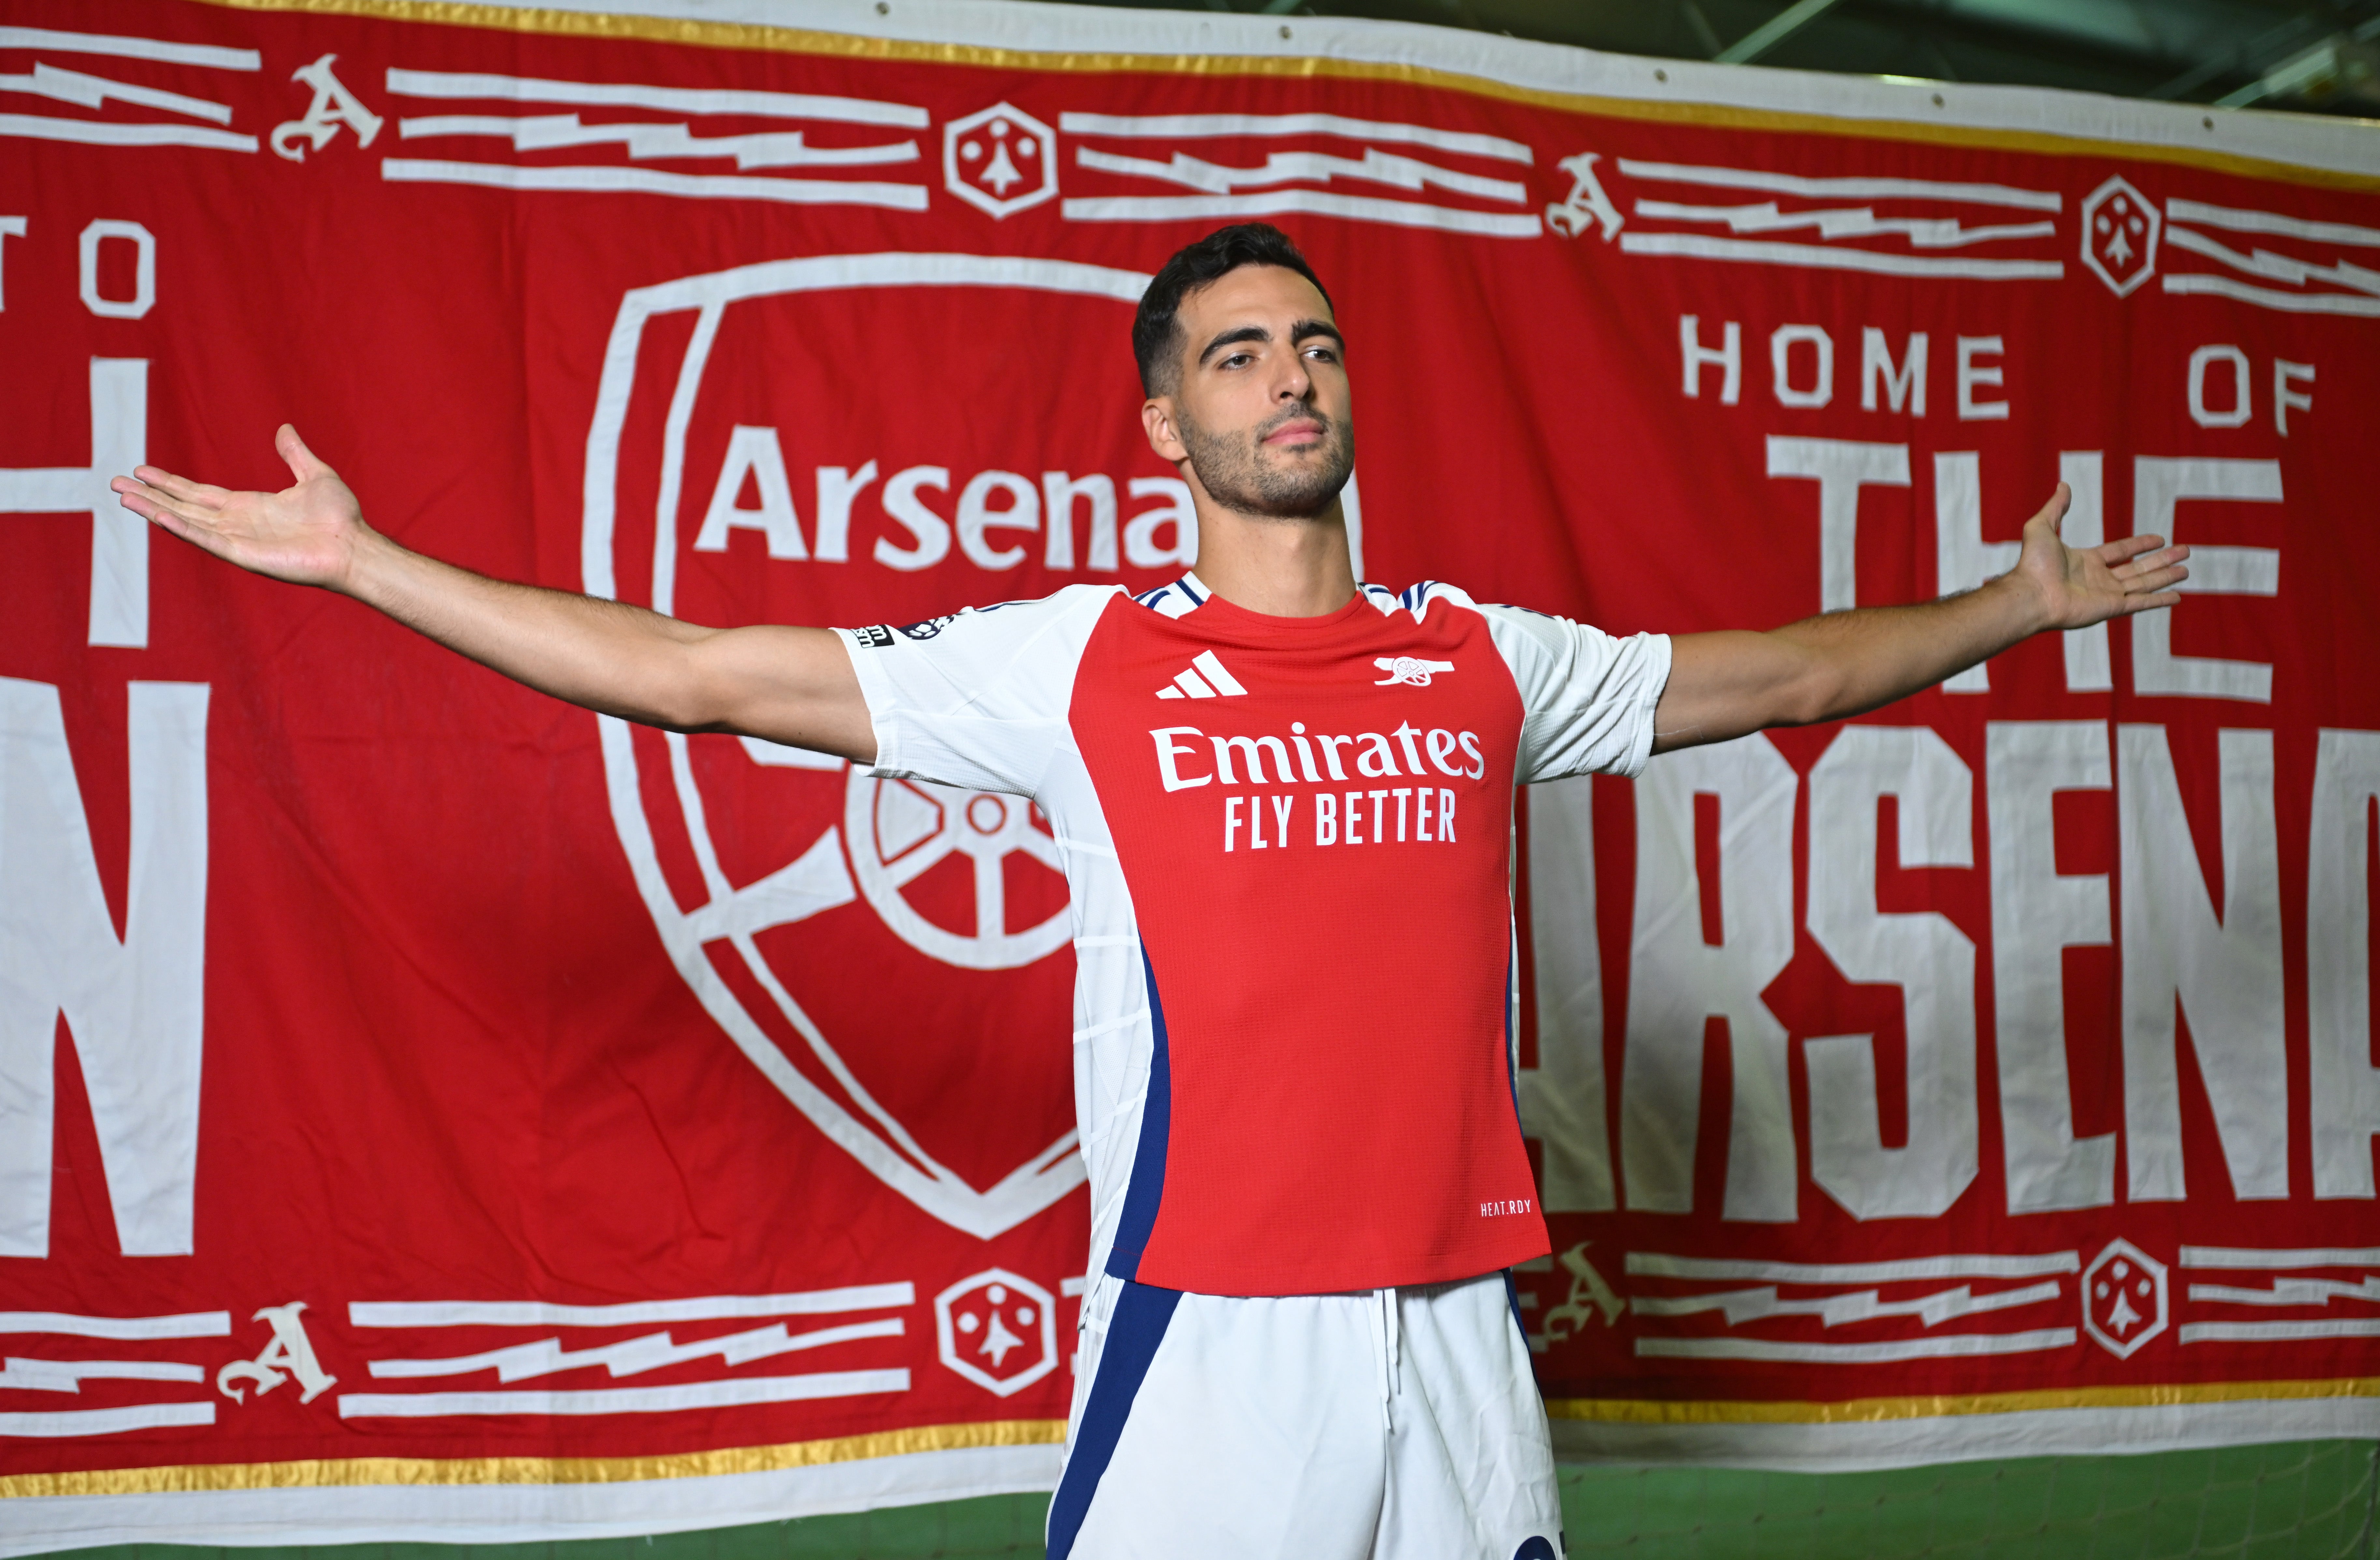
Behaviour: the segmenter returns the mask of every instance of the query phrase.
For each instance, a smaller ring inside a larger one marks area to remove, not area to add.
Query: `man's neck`
[[[1318,517],[1287,518],[1247,515],[1218,506],[1203,493],[1196,493],[1200,542],[1196,571],[1201,582],[1230,603],[1254,613],[1281,617],[1317,617],[1338,611],[1353,599],[1356,591],[1342,508],[1337,499]]]

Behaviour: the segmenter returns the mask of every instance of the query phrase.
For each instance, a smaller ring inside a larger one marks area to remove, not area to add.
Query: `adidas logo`
[[[1248,691],[1226,669],[1212,651],[1201,652],[1192,660],[1191,667],[1176,675],[1172,685],[1158,689],[1155,696],[1161,699],[1206,699],[1217,697],[1245,696]]]

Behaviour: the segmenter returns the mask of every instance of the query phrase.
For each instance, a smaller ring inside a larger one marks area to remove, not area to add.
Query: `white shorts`
[[[1065,1467],[1049,1519],[1048,1560],[1559,1560],[1563,1544],[1548,1425],[1506,1274],[1496,1273],[1454,1283],[1343,1295],[1233,1298],[1177,1292],[1101,1276],[1087,1297]]]

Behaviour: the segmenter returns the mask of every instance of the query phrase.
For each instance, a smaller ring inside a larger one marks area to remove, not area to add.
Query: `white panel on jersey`
[[[917,640],[902,631],[842,631],[879,741],[874,777],[925,779],[963,789],[1032,794],[1061,749],[1068,746],[1067,721],[1077,664],[1088,636],[1121,586],[1077,585],[1038,600],[963,611]]]
[[[1523,784],[1597,772],[1637,775],[1651,756],[1654,712],[1669,676],[1671,647],[1668,636],[1641,634],[1622,640],[1590,626],[1509,606],[1477,605],[1454,587],[1433,584],[1427,599],[1446,598],[1477,610],[1487,618],[1493,641],[1511,670],[1527,713],[1516,763],[1515,782]]]

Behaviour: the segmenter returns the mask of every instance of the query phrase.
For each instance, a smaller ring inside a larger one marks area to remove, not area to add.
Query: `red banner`
[[[2072,540],[2157,530],[2194,547],[2190,597],[2173,613],[2036,641],[1874,717],[1662,757],[1642,776],[1536,787],[1518,839],[1524,1025],[1519,1094],[1556,1251],[1517,1276],[1559,1444],[1573,1453],[1821,1465],[2373,1432],[2380,1290],[2370,964],[2380,640],[2357,591],[2380,561],[2362,435],[2380,404],[2380,145],[2368,127],[2086,98],[1639,62],[1423,28],[894,1],[796,32],[760,5],[533,10],[370,0],[278,8],[11,0],[0,38],[0,1553],[147,1537],[570,1536],[1048,1486],[1064,1426],[1087,1217],[1072,1123],[1066,884],[1027,799],[885,780],[767,742],[638,730],[534,696],[345,601],[237,575],[120,512],[104,483],[143,459],[237,485],[279,486],[270,432],[292,420],[402,542],[476,569],[724,622],[898,623],[1088,580],[1156,587],[1196,557],[1185,489],[1143,442],[1126,328],[1147,274],[1220,221],[1264,216],[1293,231],[1332,289],[1359,399],[1358,568],[1639,631],[1746,627],[1969,588],[2009,565],[2020,521],[2065,480]]]

